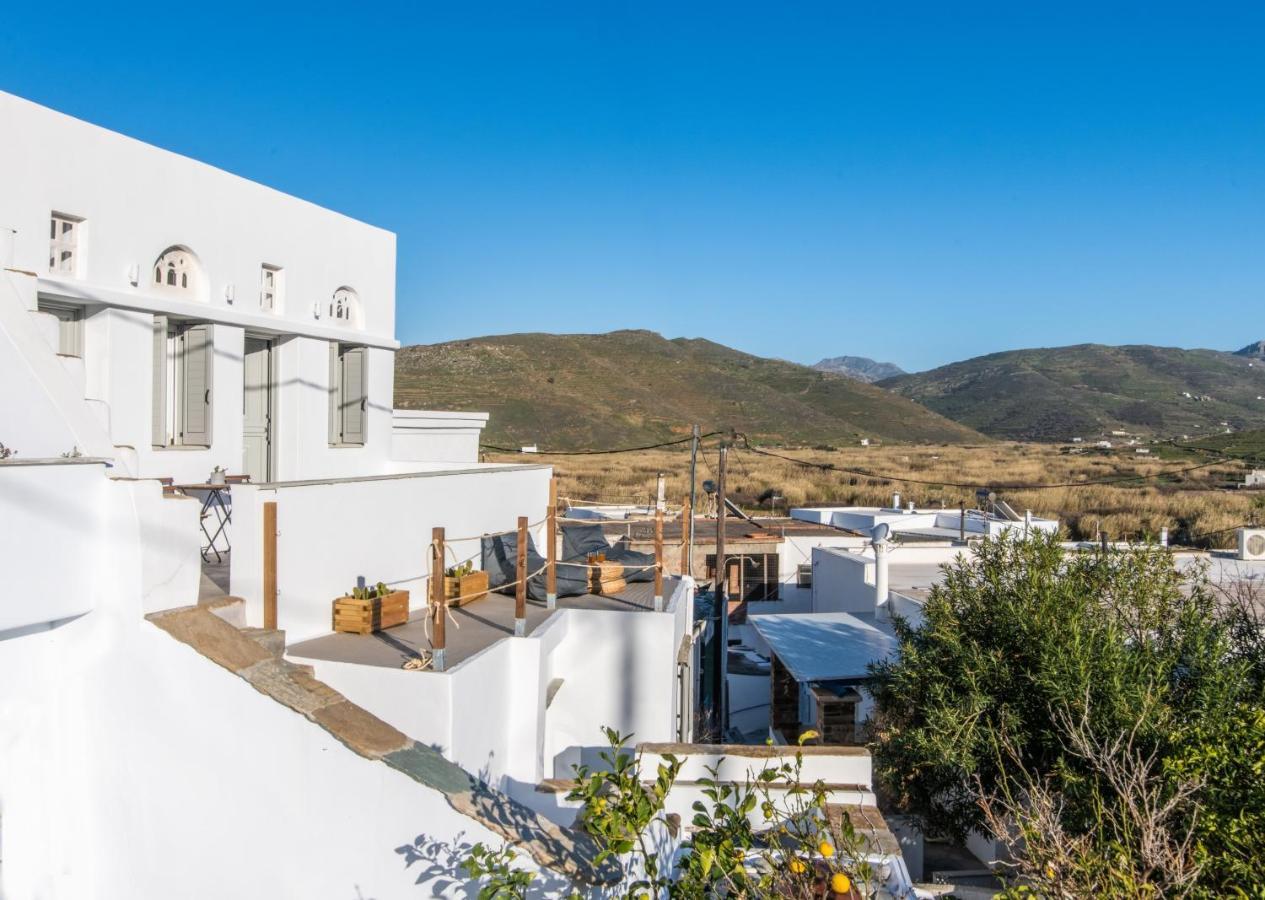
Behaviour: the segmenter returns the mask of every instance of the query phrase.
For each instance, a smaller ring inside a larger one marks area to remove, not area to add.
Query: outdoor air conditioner
[[[797,586],[802,588],[811,587],[813,582],[813,569],[812,564],[799,564],[797,570]]]
[[[1240,528],[1239,532],[1238,551],[1238,560],[1260,560],[1265,559],[1265,529],[1257,528]]]

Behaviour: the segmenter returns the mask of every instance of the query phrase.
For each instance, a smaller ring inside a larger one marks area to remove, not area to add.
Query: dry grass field
[[[1166,458],[1136,456],[1132,451],[1067,453],[1056,446],[1018,443],[993,443],[982,446],[891,446],[779,451],[794,458],[872,473],[867,475],[815,470],[741,449],[731,450],[728,480],[730,496],[748,512],[770,511],[769,491],[781,498],[773,503],[777,510],[817,503],[872,505],[889,503],[893,490],[924,507],[975,505],[975,488],[947,486],[946,482],[992,487],[1004,484],[1065,484],[1136,475],[1156,476],[1148,480],[1120,484],[997,490],[997,495],[1017,510],[1058,517],[1068,539],[1093,539],[1101,528],[1114,540],[1153,538],[1165,526],[1174,541],[1185,541],[1245,523],[1265,507],[1265,493],[1227,488],[1230,483],[1242,481],[1244,465],[1232,459],[1178,475],[1179,470],[1209,462],[1209,457],[1176,454]],[[689,451],[687,446],[617,455],[531,457],[556,466],[562,497],[613,502],[645,502],[654,492],[657,473],[665,472],[670,500],[677,504],[689,489]],[[699,460],[699,481],[715,477],[718,455],[712,440]],[[1196,541],[1202,546],[1229,547],[1236,538],[1231,531]],[[488,461],[523,461],[523,457],[489,454]],[[916,479],[927,484],[902,482],[877,475]]]

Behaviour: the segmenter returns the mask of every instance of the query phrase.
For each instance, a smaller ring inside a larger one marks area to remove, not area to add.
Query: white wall
[[[432,527],[444,527],[452,540],[449,562],[474,557],[478,567],[481,534],[514,529],[520,514],[534,522],[543,520],[548,502],[549,466],[475,465],[464,470],[339,481],[285,483],[264,487],[245,485],[233,487],[233,559],[230,592],[246,600],[248,622],[262,625],[262,503],[277,502],[278,623],[291,643],[330,632],[332,601],[352,589],[361,575],[370,583],[383,581],[409,591],[412,609],[425,609]]]
[[[398,461],[443,462],[471,463],[478,461],[481,435],[489,417],[488,413],[412,410],[394,409],[392,423],[392,459]]]
[[[874,570],[875,562],[872,554],[868,556],[834,549],[819,549],[814,551],[813,599],[812,611],[816,613],[829,612],[873,613],[875,609]]]
[[[136,448],[141,475],[201,483],[216,465],[233,474],[242,470],[242,356],[245,334],[283,338],[277,350],[276,480],[375,474],[390,471],[393,388],[395,240],[392,234],[202,164],[0,93],[0,210],[0,225],[12,229],[12,266],[38,275],[38,295],[79,304],[87,313],[84,330],[85,395],[108,403],[112,444]],[[211,447],[154,450],[151,431],[152,315],[214,323]],[[328,447],[328,344],[330,340],[369,345],[367,435],[364,448]],[[196,294],[172,295],[152,286],[152,268],[159,254],[172,245],[186,245],[199,258],[206,288]],[[49,218],[52,211],[81,217],[77,273],[48,273]],[[60,433],[44,434],[57,422],[28,422],[19,405],[8,418],[28,443],[27,455],[51,455],[48,445],[76,444],[89,455],[111,457],[111,445],[85,447],[86,437],[68,443]],[[277,313],[259,309],[260,270],[263,263],[284,267],[284,298]],[[350,325],[328,318],[329,296],[345,285],[358,291],[363,321]],[[0,371],[24,398],[39,391],[27,373],[8,372],[16,357],[0,354],[10,365]],[[71,432],[81,432],[72,417],[62,410]],[[129,270],[140,273],[137,286],[129,281]],[[14,327],[0,327],[14,341]]]
[[[416,672],[292,657],[315,667],[318,678],[413,738],[438,748],[446,757],[529,806],[568,824],[574,811],[557,809],[554,798],[533,790],[543,778],[571,778],[571,764],[595,761],[596,750],[605,746],[603,725],[653,741],[675,741],[678,707],[676,652],[693,616],[693,582],[680,581],[662,613],[559,609],[528,637],[503,639],[444,672]],[[563,681],[546,709],[548,687],[555,678]]]
[[[501,842],[479,823],[456,813],[441,795],[381,763],[359,757],[323,730],[143,620],[143,550],[135,491],[153,484],[107,480],[93,464],[27,468],[20,480],[58,500],[9,509],[24,530],[41,528],[37,546],[57,555],[41,564],[27,542],[0,541],[0,567],[12,579],[47,578],[86,598],[91,612],[66,620],[62,608],[46,605],[41,612],[58,621],[0,631],[0,816],[0,896],[85,900],[139,897],[221,898],[233,897],[311,898],[465,896],[454,857],[440,855],[437,869],[408,865],[400,850],[425,835],[441,842]],[[14,497],[13,467],[0,467],[6,502]],[[53,469],[65,482],[49,483]]]

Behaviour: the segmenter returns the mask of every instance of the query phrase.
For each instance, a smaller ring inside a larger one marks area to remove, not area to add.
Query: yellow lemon
[[[794,874],[799,875],[803,874],[807,871],[807,867],[803,861],[797,858],[793,858],[790,863],[790,871]]]
[[[818,847],[820,854],[824,857],[828,858],[834,855],[835,849],[828,841],[822,841]]]
[[[851,888],[851,882],[849,877],[844,873],[838,872],[832,875],[830,884],[833,892],[840,895],[848,893]]]

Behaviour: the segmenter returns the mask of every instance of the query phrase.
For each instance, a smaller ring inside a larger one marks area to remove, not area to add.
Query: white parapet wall
[[[478,461],[481,436],[489,418],[489,413],[473,412],[429,411],[394,409],[392,416],[391,458],[397,462],[473,463]]]
[[[330,633],[332,600],[349,592],[362,576],[369,585],[382,581],[409,592],[412,609],[425,609],[432,528],[444,527],[449,538],[449,564],[470,558],[480,567],[480,535],[515,529],[518,516],[527,516],[532,523],[543,522],[548,502],[548,486],[552,471],[548,466],[473,464],[467,467],[397,475],[233,487],[233,554],[230,593],[246,600],[248,623],[263,625],[263,503],[277,503],[277,555],[278,623],[291,643]]]
[[[603,726],[656,741],[673,741],[681,736],[682,694],[676,660],[693,618],[694,582],[680,579],[663,612],[560,609],[526,638],[506,637],[443,673],[411,671],[310,658],[293,658],[315,667],[317,677],[417,741],[427,743],[492,786],[567,825],[575,811],[557,808],[555,799],[534,789],[545,778],[571,778],[573,764],[598,762],[596,754],[606,747]]]
[[[0,542],[0,564],[9,588],[0,610],[0,722],[4,722],[0,751],[0,896],[16,898],[71,898],[174,897],[209,900],[227,897],[402,898],[468,895],[458,864],[472,842],[501,846],[501,839],[477,820],[457,813],[443,794],[378,761],[356,754],[339,739],[144,619],[145,596],[158,597],[146,560],[150,541],[144,535],[145,503],[132,502],[135,492],[160,495],[156,483],[107,479],[101,463],[63,459],[49,465],[0,465],[6,541]],[[184,584],[185,603],[196,602],[196,588]],[[25,608],[20,620],[8,615],[15,604]],[[170,590],[186,577],[177,570]]]

